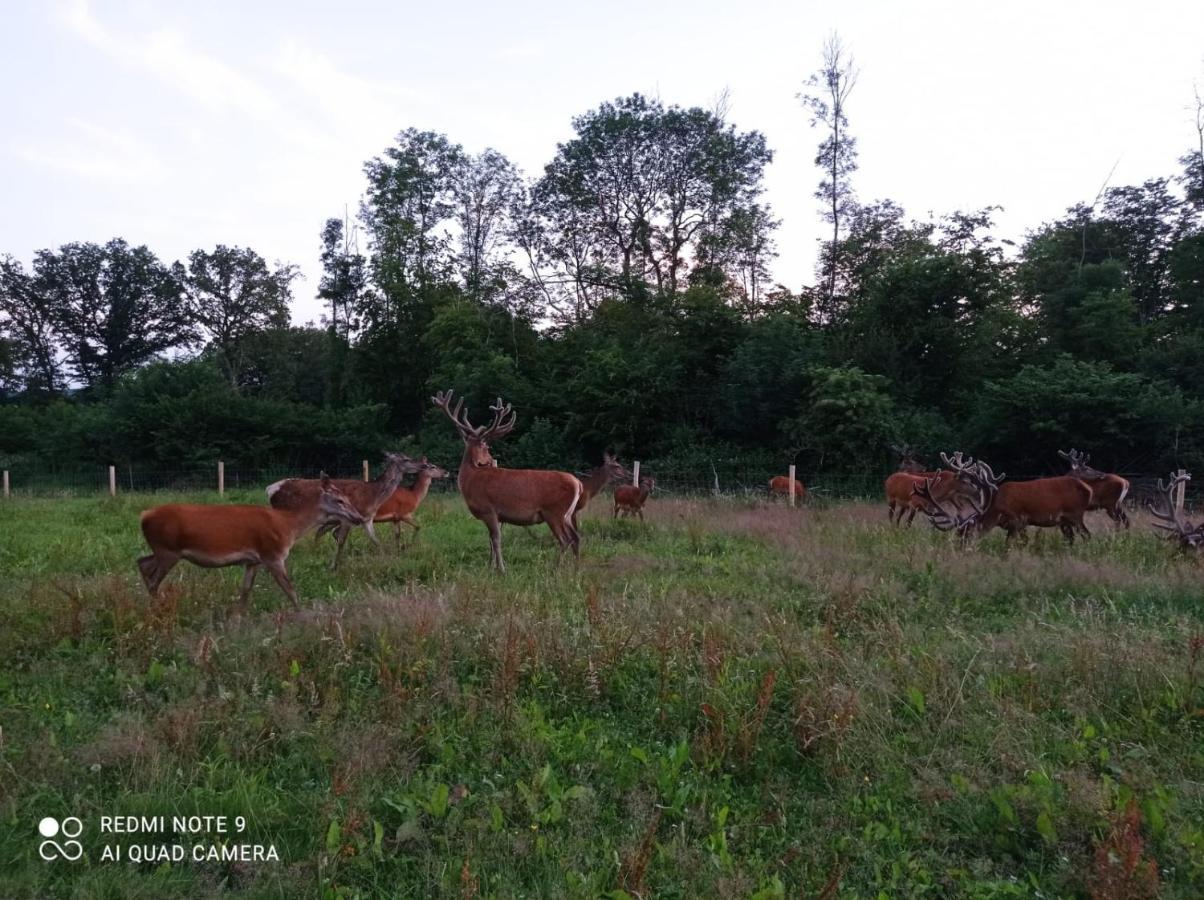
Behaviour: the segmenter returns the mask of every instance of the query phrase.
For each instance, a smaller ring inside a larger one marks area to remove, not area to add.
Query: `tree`
[[[462,283],[468,296],[476,300],[492,299],[508,276],[514,277],[511,267],[499,257],[498,250],[507,237],[513,212],[523,193],[521,179],[517,170],[507,158],[491,148],[478,155],[464,157],[452,173],[452,192],[454,199],[454,218],[459,228],[459,245],[458,264]]]
[[[11,389],[21,389],[31,396],[54,396],[60,391],[61,375],[56,338],[53,328],[52,311],[45,293],[37,289],[34,281],[17,259],[0,255],[0,326],[4,334],[7,379]]]
[[[325,302],[329,309],[328,323],[334,334],[346,341],[357,328],[355,314],[367,285],[366,261],[355,246],[354,229],[338,218],[328,218],[321,231],[322,251],[320,257],[323,270],[316,296]]]
[[[175,275],[184,288],[189,317],[206,333],[230,384],[236,386],[243,371],[243,344],[251,334],[271,328],[283,328],[288,326],[292,281],[300,274],[295,266],[282,264],[271,270],[262,257],[251,249],[219,245],[211,252],[197,250],[190,254],[187,265],[177,264]]]
[[[811,387],[796,418],[783,422],[783,429],[798,451],[811,455],[816,467],[853,468],[871,453],[876,457],[878,447],[892,438],[893,403],[886,391],[886,378],[868,374],[854,366],[816,367],[810,371]]]
[[[632,298],[656,292],[672,297],[683,286],[693,266],[712,266],[728,261],[727,248],[753,217],[763,233],[776,225],[768,216],[755,216],[755,202],[762,189],[763,167],[773,158],[760,132],[739,132],[713,111],[669,106],[637,94],[608,103],[573,120],[576,137],[561,145],[533,190],[529,208],[516,234],[549,295],[557,284],[573,287],[571,305],[578,318],[617,290]],[[767,250],[762,239],[759,254]]]
[[[146,246],[130,247],[123,239],[115,239],[102,246],[92,243],[69,243],[56,252],[41,249],[34,259],[35,287],[63,344],[68,371],[90,389],[109,389],[120,376],[165,351],[191,342],[195,338],[180,283]]]
[[[836,294],[838,265],[836,250],[840,243],[841,225],[856,205],[849,177],[857,168],[856,139],[848,134],[847,102],[859,76],[853,61],[837,34],[831,34],[823,46],[821,69],[807,79],[804,90],[798,96],[804,107],[811,112],[811,127],[823,126],[827,134],[820,144],[814,161],[824,174],[814,196],[825,203],[824,219],[832,225],[831,251],[821,261],[821,271],[827,284],[827,290],[819,311],[825,320],[830,321],[837,317],[838,307]]]

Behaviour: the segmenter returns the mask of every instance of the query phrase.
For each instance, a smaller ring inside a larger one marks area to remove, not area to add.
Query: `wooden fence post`
[[[218,488],[219,496],[224,496],[224,486],[225,480],[224,461],[219,460],[217,464],[218,484]]]
[[[6,499],[10,497],[10,479],[9,470],[3,470],[3,495]]]
[[[789,488],[788,495],[789,507],[795,507],[795,501],[796,465],[790,464],[788,471]]]
[[[365,459],[362,463],[363,478],[364,482],[368,482],[370,480],[369,475],[369,461]]]
[[[633,464],[633,485],[637,487],[639,486],[640,460],[635,460]]]
[[[116,469],[115,465],[109,465],[109,492],[111,496],[115,496],[117,491],[116,488]]]
[[[1182,512],[1185,501],[1186,480],[1180,480],[1176,488],[1175,508],[1177,512]],[[1177,474],[1181,477],[1187,474],[1185,469],[1180,468]]]

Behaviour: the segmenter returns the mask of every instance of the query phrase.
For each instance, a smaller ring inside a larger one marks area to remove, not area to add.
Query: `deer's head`
[[[365,518],[356,508],[344,492],[334,485],[329,476],[324,471],[321,475],[321,487],[318,500],[318,507],[321,518],[326,522],[335,521],[346,522],[353,525],[359,525],[365,523]]]
[[[497,463],[490,452],[489,441],[503,437],[513,430],[517,417],[509,404],[505,404],[500,397],[490,409],[494,414],[492,422],[487,426],[475,427],[471,425],[466,411],[462,410],[463,398],[459,398],[452,407],[453,391],[437,392],[431,399],[433,403],[444,411],[455,425],[465,445],[464,461],[474,468],[496,467]]]

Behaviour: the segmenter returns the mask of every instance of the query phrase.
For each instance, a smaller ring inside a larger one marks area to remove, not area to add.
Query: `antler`
[[[450,390],[440,391],[431,397],[433,404],[442,409],[453,422],[460,434],[463,440],[467,441],[478,436],[479,429],[474,428],[469,421],[465,410],[461,416],[463,401],[462,397],[456,400],[454,409],[450,406],[455,391]]]
[[[1162,521],[1153,523],[1154,527],[1170,532],[1172,536],[1178,539],[1184,548],[1198,549],[1204,545],[1204,525],[1194,526],[1184,519],[1175,502],[1175,494],[1178,487],[1191,479],[1191,474],[1184,472],[1182,473],[1171,473],[1168,484],[1164,484],[1160,478],[1157,483],[1157,490],[1165,496],[1168,513],[1162,513],[1157,510],[1154,503],[1147,504],[1153,516]]]
[[[949,531],[959,526],[959,520],[955,520],[933,496],[931,492],[932,479],[924,478],[922,483],[914,485],[912,490],[913,496],[919,497],[924,503],[922,510],[928,517],[933,526],[942,531]]]
[[[491,405],[490,409],[495,415],[489,426],[478,430],[478,438],[483,441],[488,441],[504,437],[512,431],[517,421],[517,414],[513,412],[511,405],[505,402],[499,396],[495,404]]]

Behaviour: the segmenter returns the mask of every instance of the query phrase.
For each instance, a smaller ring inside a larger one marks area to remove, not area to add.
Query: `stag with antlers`
[[[517,416],[500,398],[490,408],[494,415],[489,426],[474,427],[470,422],[461,397],[452,407],[453,391],[437,392],[431,399],[452,420],[464,443],[464,452],[458,474],[458,485],[469,511],[486,525],[490,535],[492,564],[501,572],[505,571],[501,545],[501,523],[530,527],[542,522],[547,524],[560,548],[560,558],[569,547],[579,557],[579,536],[572,520],[583,490],[581,482],[571,474],[557,471],[509,469],[498,467],[490,452],[489,442],[507,436],[515,427]]]
[[[1103,510],[1120,527],[1129,528],[1131,523],[1123,507],[1123,503],[1129,491],[1130,482],[1121,476],[1100,471],[1089,465],[1090,456],[1072,448],[1069,452],[1058,451],[1058,455],[1069,463],[1071,475],[1081,480],[1091,488],[1093,497],[1088,511]]]
[[[926,481],[930,482],[929,491],[938,503],[949,501],[960,514],[963,504],[972,504],[979,496],[979,489],[968,476],[955,471],[952,460],[962,462],[963,452],[957,451],[952,458],[942,452],[941,457],[947,468],[936,471],[925,471],[915,459],[910,448],[893,448],[903,456],[900,469],[885,480],[884,487],[888,505],[888,519],[895,525],[902,523],[904,514],[908,512],[907,525],[911,525],[917,511],[925,509],[925,503],[916,491],[917,487]]]
[[[1181,551],[1204,551],[1204,523],[1194,525],[1185,519],[1176,501],[1176,496],[1179,486],[1191,480],[1191,474],[1184,472],[1176,473],[1172,472],[1166,485],[1160,478],[1157,485],[1158,492],[1164,496],[1167,509],[1166,513],[1159,512],[1153,502],[1148,505],[1153,516],[1160,521],[1151,524],[1167,533],[1167,538],[1178,541]]]

